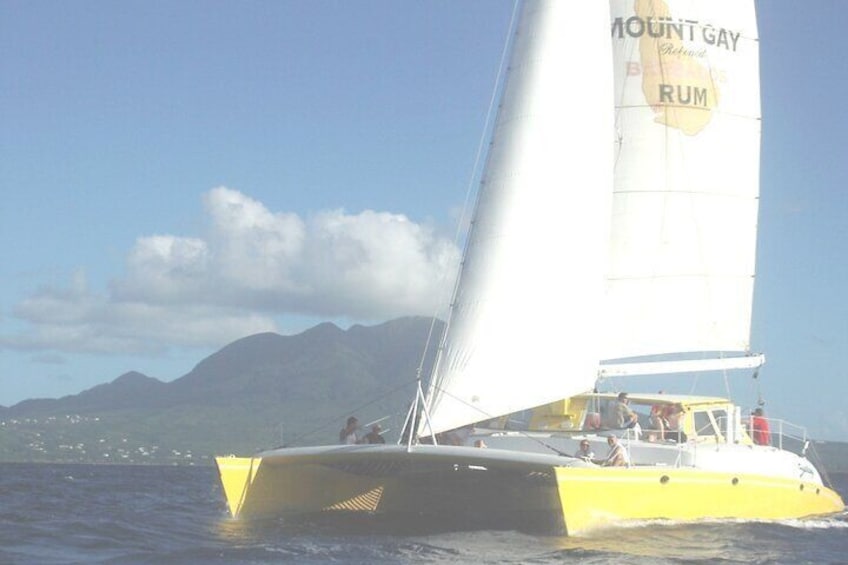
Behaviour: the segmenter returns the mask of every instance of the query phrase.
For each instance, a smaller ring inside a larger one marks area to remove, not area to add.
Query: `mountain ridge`
[[[291,337],[268,332],[237,339],[197,363],[188,373],[168,383],[135,371],[126,372],[110,382],[101,384],[76,394],[56,399],[30,399],[0,410],[0,460],[114,461],[116,457],[133,462],[143,458],[139,453],[164,453],[207,457],[216,453],[248,453],[301,438],[306,441],[332,443],[345,418],[355,411],[363,422],[390,415],[394,419],[404,412],[414,393],[414,383],[432,321],[429,317],[405,317],[370,326],[354,325],[346,331],[327,321]],[[423,359],[428,373],[435,347]],[[391,422],[395,433],[403,422]],[[18,434],[9,434],[12,420]],[[438,335],[444,323],[436,321]]]

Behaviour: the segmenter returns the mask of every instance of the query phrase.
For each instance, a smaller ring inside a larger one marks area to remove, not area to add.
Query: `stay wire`
[[[515,33],[520,4],[519,0],[514,1],[506,39],[502,50],[494,86],[489,101],[483,129],[479,139],[475,158],[467,184],[462,208],[457,220],[453,241],[455,247],[459,247],[459,243],[468,214],[475,184],[481,183],[482,170],[480,170],[490,130],[494,127],[494,118],[496,111],[498,96],[502,87],[503,77],[507,70],[507,62],[513,37]],[[451,322],[449,312],[448,319],[439,340],[438,350],[433,366],[429,393],[431,397],[436,388],[433,379],[439,364],[445,337]],[[438,314],[438,306],[431,319],[431,325],[418,367],[418,376],[420,380],[428,350],[431,345]],[[452,297],[456,297],[458,291],[461,275],[461,260],[460,266],[450,292]],[[466,247],[468,237],[466,235]]]

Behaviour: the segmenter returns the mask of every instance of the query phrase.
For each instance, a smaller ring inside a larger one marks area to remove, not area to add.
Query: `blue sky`
[[[457,256],[453,233],[471,176],[512,8],[508,0],[201,2],[29,2],[10,0],[0,3],[0,239],[0,405],[10,405],[27,398],[71,395],[133,369],[166,381],[184,375],[201,359],[234,339],[260,331],[297,332],[323,320],[370,323],[412,313],[430,314],[447,301],[443,290]],[[768,358],[759,380],[771,415],[806,424],[817,437],[848,440],[847,375],[841,355],[848,349],[848,246],[844,92],[848,89],[848,67],[838,43],[848,19],[839,0],[759,2],[764,126],[758,269],[752,341]],[[740,403],[750,406],[752,393],[748,380],[730,384]]]

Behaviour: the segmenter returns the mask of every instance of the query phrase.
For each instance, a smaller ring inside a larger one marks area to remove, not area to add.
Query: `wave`
[[[778,524],[798,529],[808,530],[831,529],[848,529],[848,510],[843,513],[833,516],[822,518],[821,517],[813,518],[782,520],[777,522]]]
[[[821,529],[848,529],[848,509],[834,516],[769,520],[759,519],[727,518],[707,518],[696,520],[649,519],[641,520],[633,520],[611,523],[607,526],[602,526],[586,533],[590,537],[593,533],[604,532],[610,530],[620,531],[625,530],[679,527],[691,527],[699,525],[761,525],[784,526],[800,529],[810,530]]]

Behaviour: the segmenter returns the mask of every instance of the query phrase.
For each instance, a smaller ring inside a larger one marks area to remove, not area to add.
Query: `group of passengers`
[[[654,404],[650,409],[649,420],[652,430],[648,437],[649,441],[672,439],[684,442],[686,437],[681,428],[681,421],[684,411],[681,404]],[[610,449],[604,459],[596,459],[587,440],[582,440],[575,457],[606,466],[625,466],[630,464],[628,453],[613,434],[606,438]],[[385,439],[381,427],[378,423],[373,424],[369,433],[359,437],[360,426],[356,417],[351,416],[339,433],[339,441],[343,444],[385,444]],[[639,415],[629,407],[629,401],[627,392],[619,392],[612,412],[613,424],[616,429],[634,429],[638,436],[642,433],[639,424]],[[770,445],[770,432],[768,422],[764,416],[762,408],[756,408],[751,416],[749,431],[755,444]],[[439,435],[439,443],[451,445],[464,445],[472,428],[468,426]],[[477,447],[486,447],[482,440],[478,440]]]
[[[668,439],[679,441],[685,441],[685,436],[681,429],[681,422],[684,411],[681,404],[664,403],[652,405],[648,419],[650,430],[647,436],[647,441],[664,441]],[[642,431],[639,421],[639,414],[630,408],[627,392],[620,392],[611,413],[610,428],[619,429],[633,429],[638,437],[642,435]]]
[[[655,404],[651,409],[649,420],[652,430],[647,437],[649,441],[670,439],[673,432],[679,442],[685,437],[680,429],[681,419],[684,410],[680,404]],[[585,439],[581,440],[578,450],[574,456],[583,460],[604,466],[630,466],[630,461],[627,451],[615,435],[608,435],[607,440],[609,450],[604,458],[596,458],[589,441]],[[623,430],[634,430],[638,438],[642,434],[638,414],[630,408],[627,392],[622,392],[617,395],[617,400],[610,413],[609,423],[611,428]]]
[[[385,444],[385,439],[382,435],[382,427],[378,424],[373,424],[370,432],[364,435],[360,438],[359,436],[360,428],[357,417],[352,416],[347,419],[346,426],[339,431],[339,439],[340,443],[349,445],[354,444]]]
[[[604,466],[630,466],[630,461],[629,456],[625,448],[618,440],[617,436],[611,435],[607,437],[607,441],[609,448],[607,455],[601,459],[597,459],[588,440],[584,439],[580,442],[578,450],[574,456],[585,461]]]

